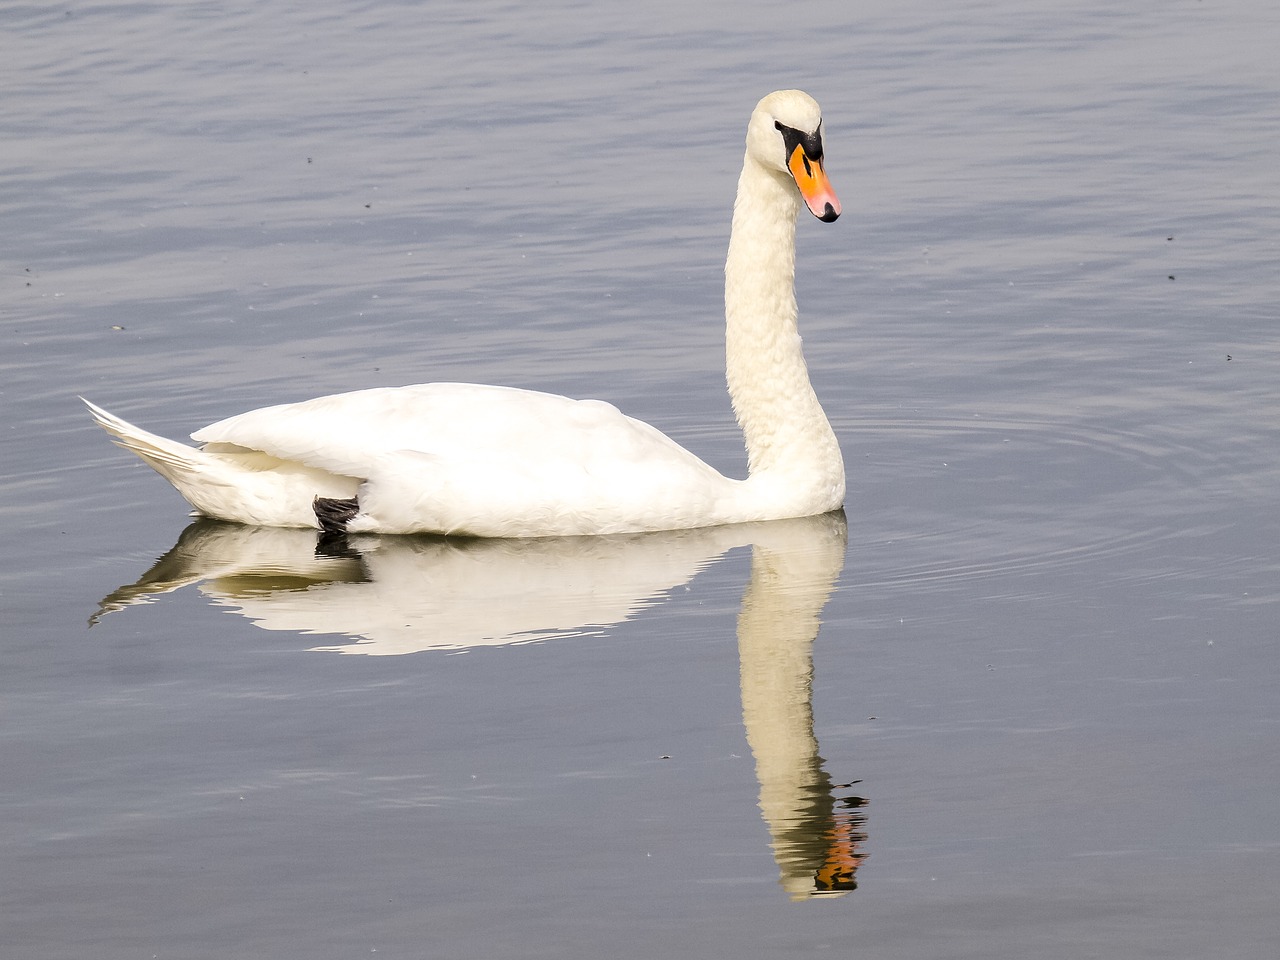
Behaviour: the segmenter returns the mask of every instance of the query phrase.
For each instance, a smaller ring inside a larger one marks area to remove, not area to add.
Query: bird
[[[747,478],[727,477],[648,423],[626,416],[610,403],[509,387],[453,382],[371,388],[256,409],[206,426],[191,435],[198,447],[156,436],[81,398],[100,427],[169,481],[200,515],[252,525],[319,529],[324,534],[369,533],[522,538],[640,533],[819,515],[842,509],[846,478],[840,445],[811,384],[798,330],[794,281],[796,226],[804,207],[823,223],[835,222],[843,210],[824,168],[822,114],[816,101],[801,90],[779,90],[760,99],[749,119],[725,265],[726,384],[747,451]]]

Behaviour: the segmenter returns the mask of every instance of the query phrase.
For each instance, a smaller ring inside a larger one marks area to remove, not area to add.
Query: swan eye
[[[814,132],[806,132],[786,125],[775,119],[775,128],[782,134],[787,156],[792,157],[797,147],[802,148],[806,161],[820,162],[823,158],[823,151],[821,133],[821,121]]]

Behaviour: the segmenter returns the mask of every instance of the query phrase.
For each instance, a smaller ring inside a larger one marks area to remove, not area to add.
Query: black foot
[[[343,499],[316,497],[313,501],[313,510],[323,532],[328,535],[345,533],[347,523],[359,512],[359,506],[357,498]]]

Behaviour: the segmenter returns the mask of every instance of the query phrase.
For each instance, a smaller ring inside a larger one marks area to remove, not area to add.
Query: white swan
[[[820,108],[808,94],[790,89],[763,97],[750,117],[725,271],[727,381],[734,409],[746,440],[749,474],[745,481],[727,478],[651,426],[623,415],[607,403],[502,387],[449,383],[370,389],[251,411],[194,432],[199,449],[150,434],[85,401],[100,426],[169,480],[200,514],[248,524],[383,533],[434,533],[497,537],[587,535],[685,528],[822,514],[841,507],[846,482],[839,444],[811,387],[797,331],[794,289],[795,227],[802,200],[819,220],[834,221],[842,209],[824,173]]]

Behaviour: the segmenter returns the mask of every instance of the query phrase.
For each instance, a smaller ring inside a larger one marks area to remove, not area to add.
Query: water
[[[1280,15],[1264,2],[806,4],[646,4],[631,10],[570,4],[255,3],[0,5],[3,85],[0,509],[9,548],[0,562],[0,741],[5,955],[37,957],[770,957],[818,954],[890,957],[1271,956],[1277,938],[1280,490],[1280,207],[1275,190]],[[91,427],[77,393],[172,437],[244,408],[377,384],[463,378],[602,397],[661,427],[726,471],[741,472],[742,454],[722,387],[719,275],[744,122],[757,97],[780,86],[804,86],[825,106],[828,167],[847,214],[836,224],[801,223],[798,285],[813,380],[843,440],[850,477],[847,519],[676,535],[527,545],[365,540],[327,557],[305,535],[188,524],[176,495]]]

